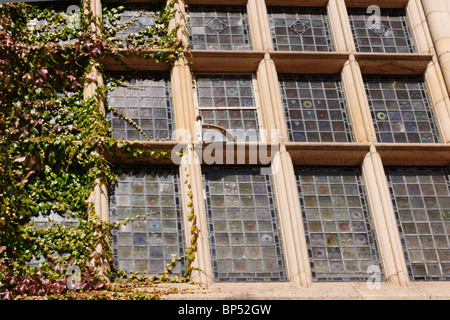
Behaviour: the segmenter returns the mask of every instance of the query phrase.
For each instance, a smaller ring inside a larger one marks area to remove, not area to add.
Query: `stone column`
[[[346,96],[347,105],[355,139],[355,142],[374,142],[376,141],[374,128],[372,122],[360,67],[353,54],[350,54],[348,63],[346,62],[341,72],[342,85]],[[336,52],[346,53],[347,52],[351,53],[356,52],[356,49],[348,17],[346,5],[344,0],[330,0],[327,7],[328,15]]]
[[[335,49],[338,52],[353,52],[356,50],[351,30],[346,7],[344,0],[329,0],[327,8],[328,15],[330,26],[333,37]]]
[[[96,214],[104,221],[109,221],[109,209],[108,188],[106,182],[99,179],[96,180],[96,185],[90,196],[90,202],[93,203]],[[98,87],[103,85],[103,77],[95,64],[90,71],[88,77],[92,82],[86,83],[83,92],[84,99],[87,99],[95,94]],[[100,23],[99,25],[102,15],[102,9],[101,0],[92,0],[90,4],[90,10],[96,18],[96,21],[91,24],[91,27],[95,33],[99,33]],[[106,116],[106,112],[103,101],[96,101],[99,103],[100,111]]]
[[[196,112],[194,104],[193,87],[193,81],[191,71],[187,63],[184,58],[180,58],[173,67],[171,71],[171,75],[173,99],[175,126],[177,130],[177,133],[182,133],[184,129],[188,135],[194,136],[194,126],[196,118]],[[175,139],[184,140],[184,136],[179,136]]]
[[[433,107],[439,130],[441,134],[442,142],[446,143],[450,143],[450,103],[448,87],[450,80],[450,64],[442,63],[440,56],[444,57],[446,53],[439,52],[435,44],[437,45],[436,39],[432,39],[437,36],[436,31],[432,38],[430,31],[432,28],[436,29],[445,28],[445,24],[436,25],[436,23],[431,24],[431,17],[443,16],[435,10],[434,1],[423,1],[428,3],[427,7],[430,15],[426,18],[422,5],[421,0],[410,0],[406,8],[408,17],[415,40],[417,51],[420,53],[429,53],[433,54],[432,60],[428,66],[424,76]],[[438,43],[442,52],[442,44],[445,44],[445,37]],[[441,9],[445,11],[445,5],[439,0],[435,3],[441,3]],[[449,80],[446,81],[445,74],[448,74]],[[437,12],[437,16],[433,15]]]
[[[288,141],[287,132],[287,127],[284,115],[284,109],[282,103],[281,92],[277,73],[274,61],[271,58],[269,53],[266,53],[264,59],[258,67],[257,75],[261,97],[261,106],[263,117],[265,120],[265,128],[268,133],[268,138],[270,142],[271,130],[278,130],[277,141]]]
[[[306,238],[302,218],[297,185],[292,162],[291,157],[287,151],[284,144],[280,144],[279,156],[274,159],[274,163],[272,167],[276,194],[281,232],[285,256],[286,266],[288,273],[289,281],[296,284],[299,284],[304,287],[309,287],[312,283],[312,275],[310,267]]]
[[[265,0],[256,0],[256,4],[261,35],[262,47],[263,51],[273,51],[273,47],[272,36],[268,17],[267,6],[266,8]]]
[[[362,168],[364,181],[367,192],[370,211],[374,224],[375,233],[383,270],[388,282],[405,288],[409,282],[408,274],[399,235],[394,212],[383,165],[380,156],[372,144],[370,151],[363,161]]]
[[[94,189],[91,193],[88,202],[94,206],[95,214],[104,222],[109,222],[109,199],[107,182],[100,179],[96,179]],[[98,87],[103,85],[103,78],[98,68],[98,63],[95,63],[92,67],[87,77],[92,81],[86,82],[83,91],[83,98],[86,99],[94,95]],[[102,9],[101,0],[91,0],[90,8],[85,11],[91,11],[95,17],[95,21],[90,25],[95,34],[94,39],[100,32],[100,22],[102,18]],[[91,262],[93,266],[98,268],[99,274],[107,281],[109,280],[107,276],[110,270],[110,266],[106,260],[101,261],[101,266],[95,266],[95,261],[93,258]],[[104,116],[106,116],[106,112],[103,101],[99,101],[97,100],[100,110]],[[101,244],[98,244],[95,249],[96,253],[100,253],[104,250]]]
[[[359,65],[352,53],[349,60],[345,64],[341,74],[343,87],[346,97],[353,130],[355,138],[355,142],[376,142],[376,138],[375,131],[371,115],[362,75]]]
[[[197,240],[197,248],[195,254],[195,259],[192,265],[196,270],[192,271],[191,280],[207,286],[212,284],[213,280],[210,251],[209,246],[208,225],[204,200],[204,192],[202,178],[201,167],[198,156],[195,152],[194,144],[189,143],[187,153],[183,158],[180,167],[180,180],[182,193],[185,231],[186,246],[189,247],[191,243],[191,239],[193,235],[191,231],[193,224],[187,217],[191,212],[193,207],[193,212],[196,218],[196,224],[199,230],[199,234]],[[188,195],[189,191],[192,195],[192,199]],[[188,203],[192,201],[192,208]]]
[[[436,52],[437,57],[441,65],[446,83],[447,91],[450,92],[450,2],[447,0],[422,0],[422,3],[425,14]]]
[[[247,13],[248,19],[252,41],[253,49],[255,51],[264,51],[263,36],[263,30],[261,30],[260,21],[258,13],[258,6],[257,2],[260,0],[248,0],[247,5]]]
[[[191,239],[193,235],[191,231],[193,224],[188,218],[191,213],[192,207],[196,218],[196,224],[200,231],[196,244],[195,259],[192,266],[197,269],[192,272],[191,280],[206,285],[212,284],[212,278],[211,259],[209,249],[208,226],[206,216],[206,211],[203,196],[203,188],[201,168],[201,163],[195,151],[201,152],[201,148],[196,140],[196,135],[195,122],[197,113],[194,102],[193,85],[193,77],[188,63],[182,56],[173,66],[171,72],[171,76],[175,125],[177,136],[173,138],[180,142],[186,144],[185,155],[183,156],[179,165],[180,179],[180,187],[182,198],[186,245],[188,248],[191,244]],[[185,7],[182,1],[176,1],[175,6],[176,13],[174,19],[171,23],[170,28],[173,28],[178,25],[178,37],[187,45],[188,41],[186,30],[187,30],[185,16],[186,12]],[[192,198],[188,197],[191,193]]]
[[[265,118],[265,128],[267,131],[267,140],[272,148],[276,145],[279,149],[274,151],[278,151],[272,161],[272,173],[273,181],[277,203],[277,209],[288,278],[290,282],[306,287],[311,285],[312,279],[303,224],[301,218],[301,212],[295,177],[291,158],[285,147],[284,143],[288,140],[286,123],[278,78],[274,62],[267,52],[264,59],[260,64],[257,71],[257,75],[261,96],[263,117]]]

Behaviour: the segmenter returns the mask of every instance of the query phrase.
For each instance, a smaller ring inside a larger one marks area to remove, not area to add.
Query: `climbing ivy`
[[[49,299],[157,299],[163,294],[174,293],[176,289],[159,290],[151,286],[156,282],[188,282],[194,269],[192,265],[197,247],[198,230],[190,190],[188,195],[191,200],[189,204],[192,239],[184,257],[175,258],[160,277],[150,278],[128,274],[114,267],[110,241],[111,228],[120,227],[100,220],[96,213],[90,196],[99,181],[115,183],[118,169],[103,156],[107,151],[114,155],[119,151],[131,158],[148,157],[167,157],[167,152],[155,150],[142,150],[131,144],[111,137],[111,130],[102,110],[107,91],[105,86],[97,84],[95,93],[88,97],[84,95],[84,86],[97,81],[90,76],[93,68],[103,73],[102,59],[111,56],[120,62],[124,50],[161,63],[172,63],[190,51],[177,37],[180,26],[176,25],[170,29],[170,23],[176,12],[174,8],[175,0],[162,4],[156,14],[156,23],[145,30],[128,36],[125,42],[116,38],[117,32],[124,30],[139,17],[123,25],[119,24],[120,14],[124,9],[122,1],[104,1],[103,20],[90,13],[90,0],[79,2],[79,20],[68,23],[68,17],[54,9],[26,3],[0,4],[0,255],[0,299],[18,299],[30,297],[45,297]],[[69,291],[67,287],[69,266],[79,266],[81,279],[79,288]],[[172,267],[181,259],[186,259],[186,274],[180,278],[171,276]],[[49,228],[38,228],[34,221],[44,218],[51,224]],[[73,227],[60,222],[65,218],[76,222]],[[148,290],[133,290],[145,284]]]

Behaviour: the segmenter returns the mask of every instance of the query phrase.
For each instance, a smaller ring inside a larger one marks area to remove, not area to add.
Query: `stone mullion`
[[[258,67],[257,74],[261,95],[263,115],[266,120],[265,127],[269,145],[273,148],[276,144],[280,148],[272,160],[272,174],[281,233],[282,242],[288,280],[293,283],[306,287],[310,286],[312,282],[312,277],[310,268],[304,229],[301,219],[301,212],[292,161],[289,154],[286,150],[284,143],[288,141],[287,130],[278,77],[275,64],[267,52],[265,57]]]
[[[446,0],[421,0],[423,8],[426,15],[427,23],[433,42],[437,58],[440,62],[446,83],[447,91],[450,92],[450,10],[450,6]]]
[[[95,212],[102,221],[109,221],[109,203],[107,182],[97,179],[94,189],[91,193],[89,200],[94,206]],[[92,67],[87,77],[92,81],[86,83],[83,92],[84,99],[87,99],[95,94],[98,87],[103,85],[103,78],[95,63]],[[97,20],[91,24],[91,27],[96,35],[100,33],[100,22],[102,17],[101,0],[91,0],[89,9]],[[106,112],[103,101],[98,101],[100,107],[100,111],[106,116]]]
[[[273,51],[273,45],[271,31],[269,23],[268,13],[267,8],[265,2],[265,0],[256,0],[256,7],[257,9],[260,28],[262,44],[262,47],[263,51]]]
[[[247,14],[250,30],[252,41],[253,51],[263,51],[264,49],[263,31],[261,30],[260,19],[258,12],[258,7],[257,0],[248,0],[247,5]]]
[[[370,212],[374,225],[374,229],[379,252],[378,252],[387,282],[403,287],[407,286],[409,282],[407,270],[400,241],[400,237],[395,220],[395,215],[391,199],[381,158],[377,152],[376,148],[372,145],[371,149],[363,161],[362,166],[363,177],[367,195]]]
[[[381,159],[373,145],[370,151],[362,162],[362,172],[371,214],[374,224],[374,228],[383,270],[388,282],[404,287],[408,284],[407,272],[397,228],[391,219],[395,218]],[[336,43],[337,50],[343,52],[351,52],[349,59],[343,68],[341,73],[343,85],[347,100],[351,120],[356,142],[367,142],[376,143],[377,141],[362,74],[361,69],[353,53],[356,51],[345,2],[344,0],[330,0],[328,6],[331,23],[336,39],[345,43]]]
[[[195,216],[196,222],[199,232],[196,242],[195,258],[191,266],[195,268],[192,272],[190,280],[205,285],[212,285],[213,279],[210,250],[209,244],[208,227],[205,204],[203,196],[204,192],[202,180],[201,167],[198,156],[195,152],[194,144],[189,144],[187,148],[187,153],[182,159],[180,166],[180,180],[182,192],[183,212],[183,218],[185,229],[186,246],[188,247],[192,244],[191,239],[195,234],[190,230],[194,225],[192,221],[186,218],[192,211]],[[193,197],[187,196],[189,191]]]
[[[348,16],[342,16],[341,12],[340,7],[344,6],[345,9],[345,3],[341,4],[341,0],[329,0],[327,8],[328,17],[331,31],[332,35],[333,35],[334,45],[337,52],[352,52],[356,51],[348,19]]]
[[[433,53],[432,61],[429,64],[424,76],[435,113],[438,127],[444,143],[450,143],[450,104],[449,93],[446,85],[445,72],[445,64],[441,65],[430,33],[431,21],[427,21],[422,5],[421,0],[410,0],[406,8],[407,13],[415,39],[417,50],[421,53]],[[449,80],[450,82],[450,73]]]
[[[204,285],[208,285],[212,284],[212,278],[211,259],[209,250],[208,226],[207,222],[205,205],[203,197],[203,189],[201,167],[201,163],[194,146],[198,145],[198,141],[196,141],[196,110],[194,101],[193,86],[193,78],[189,63],[181,56],[172,68],[171,73],[173,98],[175,125],[177,135],[176,138],[180,143],[186,144],[185,154],[181,159],[179,166],[180,178],[180,186],[182,197],[182,207],[186,244],[187,249],[192,244],[191,240],[194,235],[191,229],[194,225],[192,219],[188,218],[192,209],[195,216],[196,222],[199,232],[197,240],[195,244],[195,258],[192,263],[193,270],[191,276],[191,280]],[[178,38],[186,44],[188,43],[187,33],[186,14],[185,6],[181,0],[175,3],[175,18],[171,21],[170,28],[178,27]]]
[[[345,64],[341,72],[341,76],[343,87],[346,97],[349,114],[356,142],[362,142],[375,141],[375,137],[374,128],[372,123],[367,99],[359,65],[351,53],[348,60]],[[327,7],[331,30],[332,30],[335,47],[337,51],[343,53],[356,51],[350,25],[344,0],[330,0]]]

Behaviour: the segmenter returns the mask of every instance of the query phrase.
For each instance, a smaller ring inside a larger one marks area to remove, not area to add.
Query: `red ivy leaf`
[[[20,163],[25,161],[26,159],[26,155],[25,157],[21,157],[14,160],[14,162]]]
[[[23,181],[22,179],[22,183],[27,183],[29,178],[36,172],[36,169],[35,169],[31,171],[27,174],[27,175]]]
[[[101,50],[99,46],[97,46],[90,52],[93,57],[96,57],[99,53],[100,55]]]
[[[47,80],[48,70],[44,68],[40,68],[39,70],[38,68],[38,73],[46,80]]]

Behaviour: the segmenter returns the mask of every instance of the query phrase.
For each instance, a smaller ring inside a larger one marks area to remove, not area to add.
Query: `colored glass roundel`
[[[279,76],[280,85],[290,141],[297,142],[351,142],[353,137],[345,100],[339,76],[290,75],[284,74]]]
[[[277,51],[312,51],[329,52],[335,50],[332,42],[326,9],[322,8],[310,8],[278,7],[268,7],[269,20],[273,42],[274,49]]]
[[[144,132],[148,139],[171,139],[174,128],[173,111],[171,85],[169,74],[161,73],[141,73],[131,74],[124,72],[108,73],[108,76],[116,81],[121,79],[121,83],[117,85],[112,85],[112,81],[108,81],[108,97],[107,101],[108,105],[115,108],[128,118],[135,122],[140,129]],[[113,132],[113,136],[118,139],[127,140],[145,140],[145,136],[134,126],[125,119],[112,111],[107,114],[107,118],[110,122]]]
[[[110,219],[113,224],[117,221],[123,221],[128,218],[134,218],[139,215],[136,220],[113,230],[112,235],[113,254],[116,266],[123,270],[148,276],[159,275],[166,269],[166,265],[174,258],[180,258],[184,253],[184,235],[181,211],[178,174],[176,168],[162,168],[148,169],[141,167],[132,167],[125,170],[118,178],[118,182],[112,187],[110,199]],[[175,275],[181,276],[183,271],[184,263],[182,259],[172,270]]]
[[[423,280],[436,281],[441,280],[450,281],[450,188],[449,169],[441,167],[387,167],[385,170],[400,234],[410,278],[417,281]]]
[[[357,51],[362,52],[385,53],[415,53],[415,48],[412,41],[411,34],[407,21],[404,9],[391,9],[381,8],[381,14],[380,21],[376,21],[370,14],[367,14],[367,9],[355,8],[348,9],[350,23]]]
[[[206,7],[193,5],[189,6],[188,27],[190,46],[193,50],[252,50],[249,25],[247,19],[247,14],[244,7],[236,6],[210,6]]]
[[[381,272],[379,259],[377,253],[372,222],[370,217],[364,188],[359,168],[345,167],[297,167],[295,171],[306,236],[309,257],[314,281],[366,281],[372,275],[374,270]]]
[[[365,76],[364,80],[370,108],[375,129],[378,141],[385,143],[437,143],[440,141],[425,85],[422,77],[413,76],[403,77]]]
[[[208,226],[214,281],[222,282],[287,281],[281,246],[279,226],[270,177],[265,175],[261,175],[260,168],[228,167],[204,167]]]

